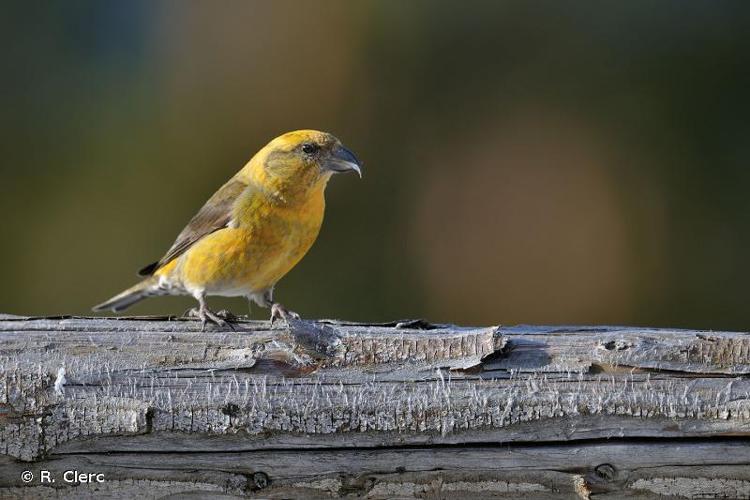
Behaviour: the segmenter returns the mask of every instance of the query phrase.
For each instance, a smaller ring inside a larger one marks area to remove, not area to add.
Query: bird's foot
[[[228,327],[233,330],[235,329],[230,322],[235,321],[239,319],[228,310],[222,310],[216,313],[213,312],[207,308],[195,308],[195,307],[186,311],[184,315],[186,317],[198,319],[201,321],[201,331],[205,331],[206,324],[210,322],[220,327]]]
[[[270,321],[272,326],[276,320],[281,319],[288,323],[290,319],[291,320],[300,320],[300,315],[295,312],[288,310],[283,304],[279,303],[273,303],[271,310],[271,316]]]
[[[239,322],[241,318],[230,311],[226,309],[223,309],[215,313],[215,315],[221,318],[230,323],[235,322]]]

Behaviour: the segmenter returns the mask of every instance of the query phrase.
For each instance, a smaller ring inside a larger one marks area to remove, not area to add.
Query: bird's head
[[[299,130],[284,134],[274,139],[258,152],[245,169],[252,180],[261,185],[287,195],[302,194],[324,188],[331,176],[336,173],[355,172],[361,176],[361,164],[354,154],[342,145],[338,139],[329,133],[312,130]]]

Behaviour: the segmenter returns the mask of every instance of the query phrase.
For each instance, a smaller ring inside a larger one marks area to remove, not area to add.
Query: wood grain
[[[452,498],[479,497],[577,498],[600,497],[750,498],[750,334],[624,327],[551,327],[529,326],[471,328],[406,321],[383,324],[359,324],[336,321],[296,321],[271,328],[267,322],[241,321],[231,330],[200,331],[199,323],[175,318],[31,318],[0,315],[0,497],[135,496],[158,499],[167,495],[290,497]],[[106,474],[105,484],[23,484],[20,473],[46,469],[58,476],[70,469]]]

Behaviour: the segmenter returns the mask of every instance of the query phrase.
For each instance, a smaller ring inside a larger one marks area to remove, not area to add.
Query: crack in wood
[[[146,497],[158,497],[167,485],[184,493],[192,489],[222,495],[309,496],[352,495],[388,497],[388,492],[454,498],[491,496],[555,498],[559,495],[659,494],[671,485],[686,494],[723,491],[742,494],[748,477],[750,420],[750,336],[744,333],[615,327],[558,327],[528,326],[473,328],[430,324],[422,320],[373,324],[299,321],[271,329],[267,322],[240,321],[234,331],[198,331],[195,322],[162,318],[0,317],[0,495],[51,495],[49,488],[22,488],[18,475],[22,466],[102,466],[112,475],[109,485]],[[293,468],[301,452],[311,457],[308,475]],[[266,473],[268,484],[260,489],[253,478]],[[667,477],[688,478],[672,484],[661,480]],[[313,473],[319,465],[329,472]]]

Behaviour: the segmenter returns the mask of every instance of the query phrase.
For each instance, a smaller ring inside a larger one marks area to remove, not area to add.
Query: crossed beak
[[[326,169],[335,173],[341,173],[351,171],[355,171],[362,178],[361,163],[354,154],[354,153],[342,146],[337,146],[325,164]]]

